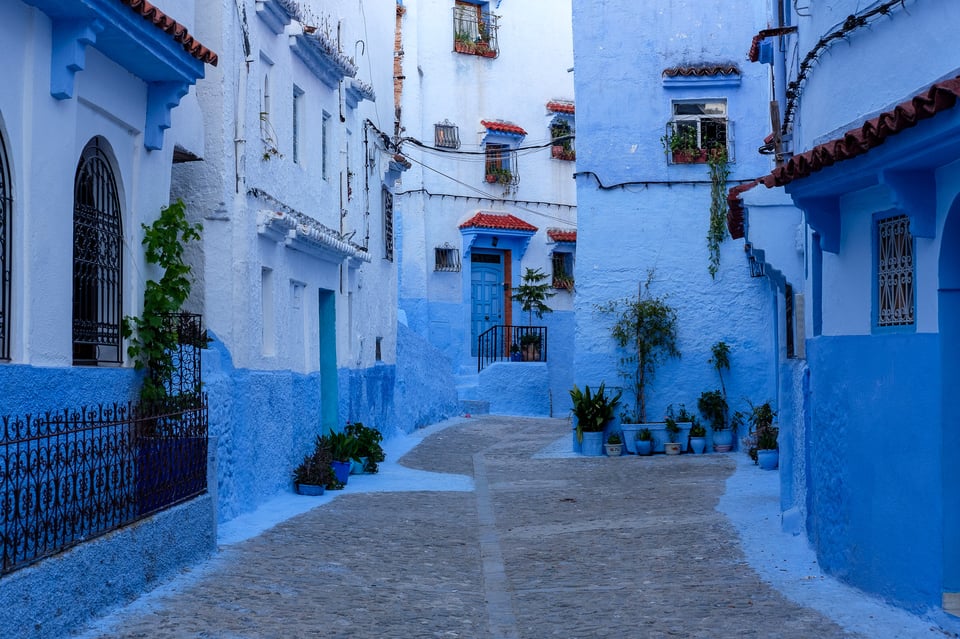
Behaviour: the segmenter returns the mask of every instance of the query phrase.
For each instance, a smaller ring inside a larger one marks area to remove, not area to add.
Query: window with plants
[[[572,291],[574,286],[573,268],[574,264],[574,256],[572,252],[565,252],[555,251],[552,255],[552,284],[554,288],[565,290]]]
[[[722,149],[725,153],[728,161],[732,161],[732,150],[730,143],[732,128],[727,118],[726,100],[693,101],[675,101],[672,106],[672,119],[667,125],[665,134],[662,141],[667,152],[669,162],[676,164],[703,163],[707,162],[709,152],[715,153]]]
[[[485,181],[492,184],[498,183],[504,185],[515,185],[519,183],[519,176],[517,171],[516,154],[507,144],[487,142],[485,146]]]
[[[566,117],[556,116],[550,126],[550,132],[552,143],[551,152],[551,156],[556,159],[571,161],[576,160],[576,154],[574,146],[574,124],[572,120]]]
[[[472,2],[465,0],[456,0],[453,10],[453,21],[454,51],[463,54],[492,58],[498,57],[499,52],[497,35],[498,31],[498,17],[490,12],[488,2]]]

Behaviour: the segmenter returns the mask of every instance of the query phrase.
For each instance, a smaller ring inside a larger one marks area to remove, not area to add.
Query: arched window
[[[122,229],[120,204],[113,172],[99,139],[95,138],[84,149],[76,172],[74,209],[73,322],[73,359],[75,364],[121,363],[122,255]]]
[[[12,210],[12,187],[8,161],[3,138],[0,134],[0,360],[7,360],[10,356],[10,344],[11,278]]]

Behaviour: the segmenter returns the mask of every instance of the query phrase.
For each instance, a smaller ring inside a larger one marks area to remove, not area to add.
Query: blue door
[[[472,357],[477,355],[477,337],[488,329],[503,322],[503,267],[501,254],[485,253],[471,253],[471,343],[470,350]]]

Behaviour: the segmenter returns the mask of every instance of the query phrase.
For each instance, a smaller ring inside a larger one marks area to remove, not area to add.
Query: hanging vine
[[[161,210],[160,216],[149,226],[143,224],[146,262],[160,266],[163,273],[159,281],[147,280],[144,292],[142,317],[124,317],[123,336],[131,339],[127,350],[137,369],[148,369],[140,397],[145,400],[159,400],[166,396],[164,381],[169,379],[174,367],[172,354],[177,345],[177,334],[164,324],[164,316],[178,312],[189,295],[191,287],[191,267],[183,261],[184,246],[191,240],[200,240],[201,224],[191,224],[186,218],[186,207],[180,199]]]
[[[726,150],[721,148],[711,150],[707,159],[711,184],[711,198],[710,215],[707,241],[709,252],[709,263],[708,270],[714,279],[720,265],[720,245],[727,238],[726,219],[728,210],[727,197],[727,183],[730,172]]]

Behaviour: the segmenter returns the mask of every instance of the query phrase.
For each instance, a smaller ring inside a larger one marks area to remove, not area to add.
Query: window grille
[[[556,116],[550,125],[550,134],[552,142],[552,149],[551,156],[556,159],[566,160],[570,161],[575,160],[576,156],[574,145],[574,129],[572,121],[566,117]]]
[[[491,58],[497,57],[499,53],[498,40],[498,16],[489,12],[489,3],[485,2],[475,3],[457,0],[453,10],[453,20],[454,52]]]
[[[708,150],[721,148],[726,151],[728,162],[734,162],[734,147],[732,143],[732,124],[727,118],[726,102],[722,100],[715,101],[678,101],[673,103],[673,118],[667,125],[664,142],[668,149],[671,163],[700,163],[706,161]]]
[[[444,122],[435,124],[435,146],[442,148],[447,148],[456,149],[460,148],[460,143],[457,126],[446,120]]]
[[[293,88],[292,113],[292,128],[293,132],[292,139],[292,153],[294,163],[300,163],[300,147],[301,115],[304,91],[295,85]]]
[[[450,272],[461,272],[461,262],[459,250],[447,244],[442,245],[444,246],[435,247],[435,271]]]
[[[331,122],[330,124],[331,115],[325,111],[322,113],[321,128],[321,175],[324,180],[328,180],[329,162],[329,153],[330,143],[329,139]]]
[[[390,261],[394,260],[394,241],[393,218],[393,196],[391,192],[385,188],[382,190],[383,212],[384,249],[385,251],[384,258]]]
[[[551,257],[552,267],[552,286],[557,289],[572,290],[574,282],[573,275],[573,253],[567,252],[554,252]]]
[[[92,365],[99,363],[118,363],[122,361],[121,340],[122,280],[123,236],[120,204],[113,171],[96,138],[83,151],[76,173],[73,230],[73,359],[75,364]]]
[[[904,215],[877,220],[877,280],[878,326],[901,326],[914,324],[914,275],[913,242],[909,227],[909,218]]]
[[[10,348],[9,344],[10,336],[11,276],[12,226],[12,186],[10,178],[9,167],[4,141],[0,135],[0,360],[7,360],[10,356]]]
[[[505,185],[516,185],[520,182],[517,165],[517,154],[507,144],[487,143],[485,147],[485,178],[488,183],[499,183]]]
[[[785,325],[785,336],[786,358],[795,358],[795,333],[794,310],[794,298],[792,285],[786,283],[784,297]]]

